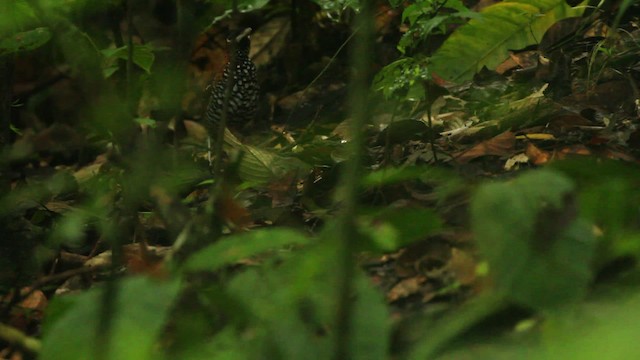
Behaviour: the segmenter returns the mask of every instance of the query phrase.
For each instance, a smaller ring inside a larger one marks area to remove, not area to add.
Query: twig
[[[41,348],[41,343],[38,339],[31,337],[27,335],[21,331],[13,327],[0,323],[0,339],[7,342],[13,346],[17,347],[29,353],[36,355],[40,352]]]

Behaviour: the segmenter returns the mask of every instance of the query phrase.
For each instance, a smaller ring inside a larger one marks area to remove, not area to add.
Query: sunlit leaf
[[[455,82],[465,81],[471,79],[473,75],[484,67],[494,69],[507,58],[509,50],[521,49],[529,45],[537,43],[542,37],[545,31],[558,20],[571,16],[579,16],[585,8],[581,7],[571,8],[564,0],[519,0],[501,2],[485,8],[481,13],[482,17],[478,19],[473,19],[455,31],[432,57],[432,70],[444,79]],[[482,34],[480,39],[477,34]]]

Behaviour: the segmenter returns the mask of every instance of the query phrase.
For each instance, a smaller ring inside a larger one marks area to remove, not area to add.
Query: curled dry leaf
[[[547,163],[552,158],[552,154],[546,151],[542,150],[532,143],[528,143],[526,146],[525,153],[529,160],[535,165],[541,165]]]
[[[417,276],[402,280],[398,283],[389,291],[387,295],[387,299],[390,303],[410,296],[418,293],[423,285],[428,279],[424,276]]]
[[[502,156],[510,155],[512,152],[515,144],[516,138],[514,133],[510,131],[507,131],[488,140],[482,142],[474,146],[467,150],[463,151],[455,156],[456,160],[460,163],[466,163],[476,158],[489,155]]]

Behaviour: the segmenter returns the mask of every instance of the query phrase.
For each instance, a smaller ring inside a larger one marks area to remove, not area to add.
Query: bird
[[[249,56],[251,28],[247,28],[234,38],[230,37],[227,40],[229,47],[235,39],[235,53],[229,55],[221,77],[212,83],[206,113],[206,123],[211,139],[216,139],[216,134],[222,117],[226,91],[229,78],[232,77],[231,90],[227,111],[227,124],[231,127],[242,127],[253,120],[258,106],[259,89],[256,66]],[[231,68],[235,63],[235,69]]]

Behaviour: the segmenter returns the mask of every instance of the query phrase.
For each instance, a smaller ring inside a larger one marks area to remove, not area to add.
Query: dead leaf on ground
[[[195,121],[191,120],[184,120],[184,125],[186,130],[187,136],[195,140],[200,143],[205,143],[208,137],[208,132],[206,128],[201,124]]]
[[[566,114],[555,116],[550,120],[548,125],[549,129],[557,133],[563,133],[569,130],[582,127],[595,125],[589,120],[579,114],[573,113]]]
[[[535,165],[542,165],[550,161],[552,157],[552,154],[539,148],[534,144],[530,142],[526,144],[525,153],[529,160]]]
[[[453,248],[451,251],[451,257],[447,265],[448,269],[460,285],[471,286],[476,280],[476,270],[477,264],[473,256],[464,250]]]
[[[398,283],[389,291],[387,295],[387,299],[390,303],[410,296],[419,293],[422,286],[428,279],[424,276],[417,276],[402,280]]]
[[[583,155],[581,156],[591,155],[592,153],[590,149],[584,145],[578,144],[574,145],[566,146],[557,151],[558,156],[556,157],[559,159],[563,159],[570,155]]]
[[[518,168],[520,164],[525,164],[529,163],[529,158],[526,154],[522,153],[520,153],[513,156],[506,161],[504,166],[504,170],[509,171],[513,169],[517,169]]]
[[[251,215],[248,210],[231,197],[223,195],[216,202],[216,214],[226,221],[228,223],[232,225],[237,229],[246,229],[252,222]]]
[[[73,173],[74,177],[79,184],[82,184],[91,179],[100,172],[100,170],[107,161],[107,155],[99,155],[92,163],[79,169]]]
[[[497,156],[503,156],[510,155],[513,151],[516,139],[514,133],[510,131],[507,131],[488,140],[482,142],[474,146],[467,150],[463,151],[455,156],[453,157],[460,163],[465,163],[482,156],[492,155]]]
[[[43,317],[43,314],[48,305],[48,301],[44,293],[39,290],[32,291],[31,287],[25,287],[20,290],[21,296],[29,295],[20,301],[16,306],[12,308],[8,323],[12,326],[21,330],[26,330],[33,321],[41,321]],[[11,293],[0,298],[0,302],[3,306],[12,300],[13,296]]]

